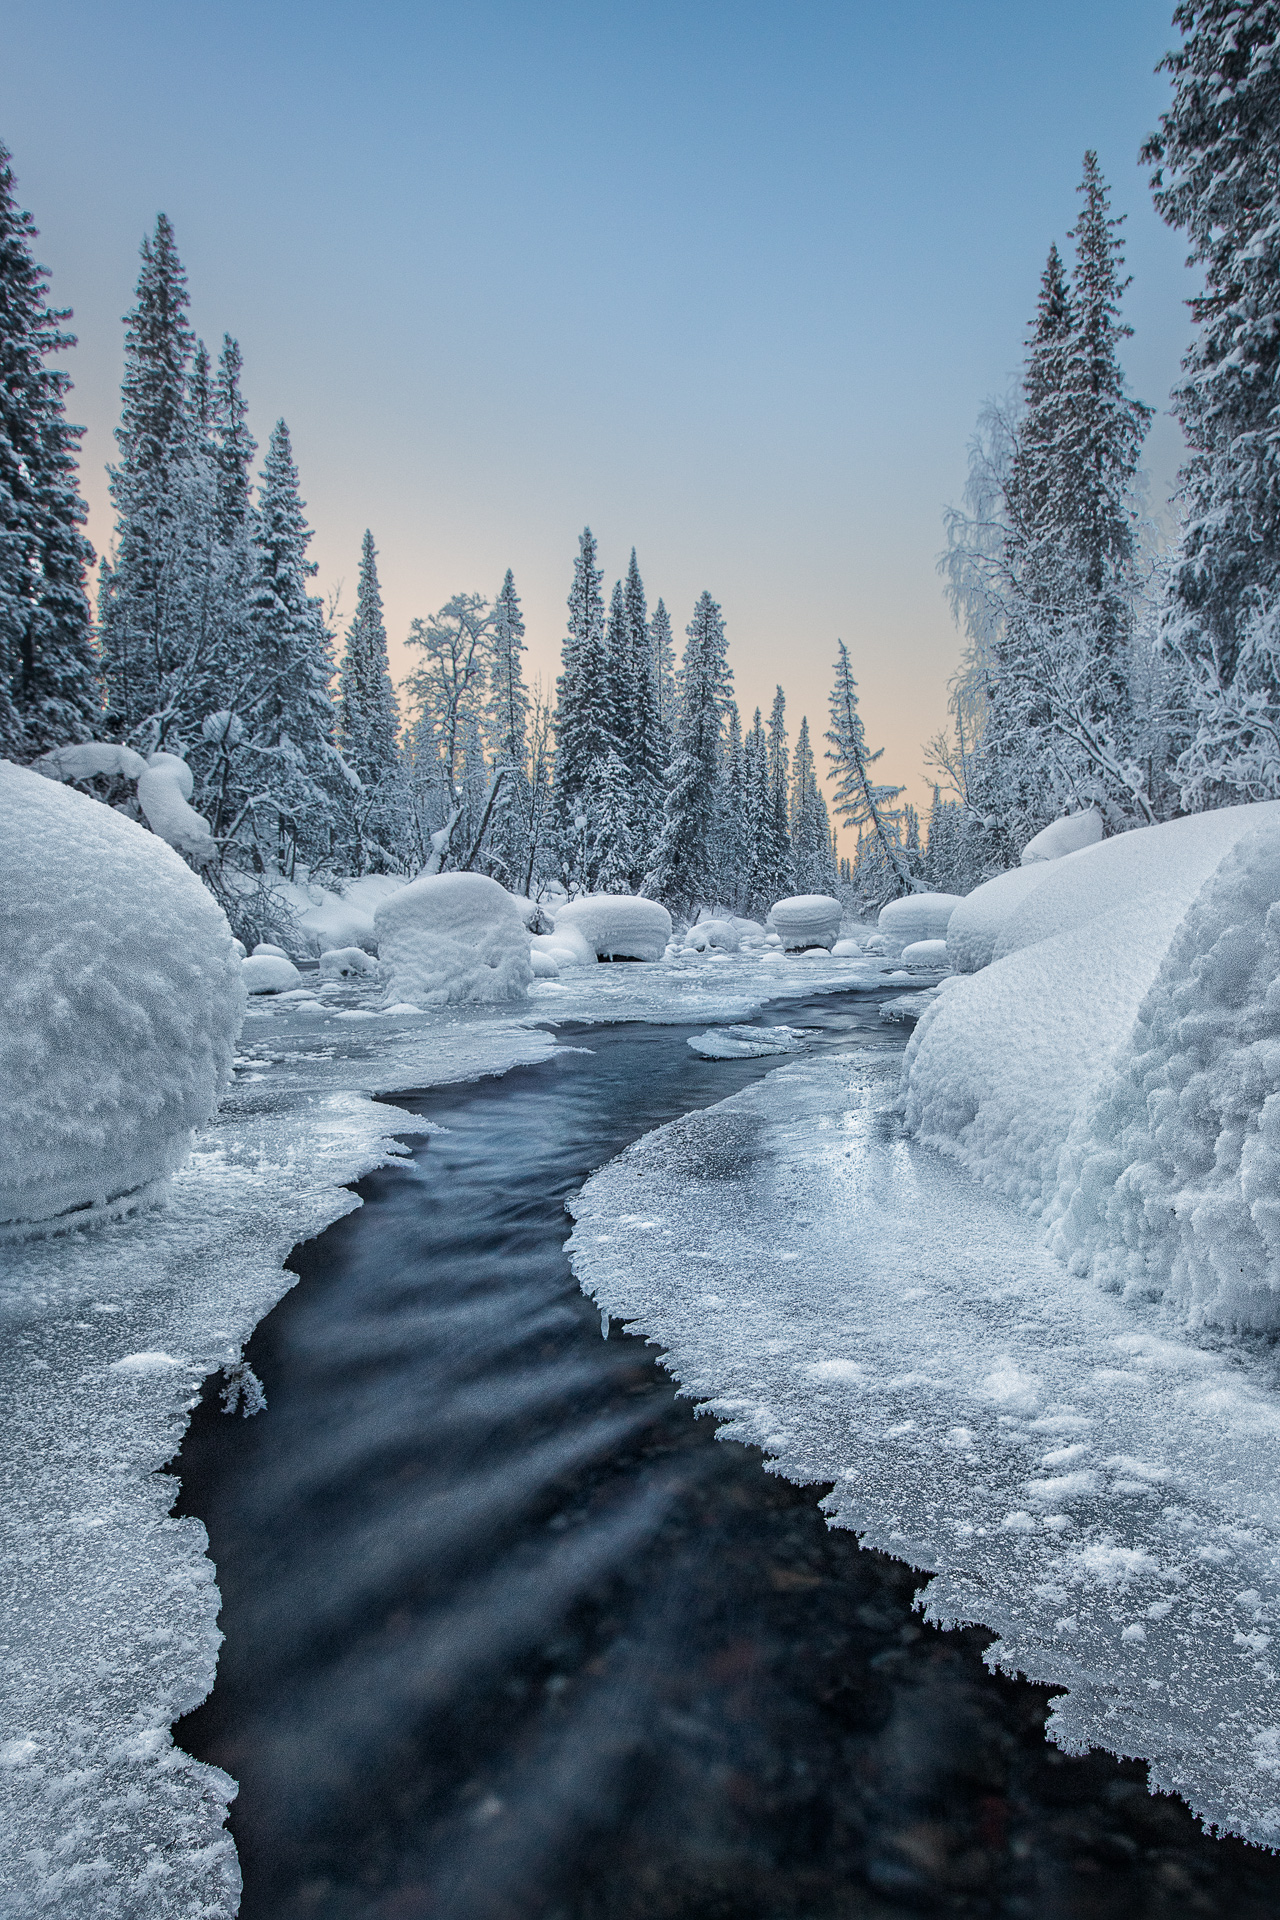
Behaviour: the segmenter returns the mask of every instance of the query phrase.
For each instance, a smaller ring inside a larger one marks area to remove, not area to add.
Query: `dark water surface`
[[[983,1632],[939,1634],[911,1611],[920,1576],[827,1527],[815,1504],[825,1488],[797,1488],[763,1471],[758,1452],[715,1440],[643,1344],[601,1324],[567,1268],[565,1199],[591,1171],[649,1128],[726,1096],[778,1062],[702,1063],[684,1045],[691,1028],[635,1025],[560,1032],[564,1048],[550,1063],[397,1102],[445,1125],[405,1164],[360,1183],[366,1206],[294,1255],[301,1282],[262,1324],[247,1351],[270,1403],[254,1420],[225,1417],[212,1381],[180,1455],[180,1508],[206,1522],[222,1595],[224,1644],[214,1694],[177,1728],[180,1743],[241,1781],[231,1820],[244,1871],[243,1920],[853,1920],[864,1916],[1177,1917],[1280,1916],[1280,1859],[1203,1836],[1182,1804],[1147,1795],[1144,1768],[1097,1755],[1069,1760],[1044,1741],[1047,1690],[991,1676],[982,1665]],[[762,1022],[823,1027],[822,1046],[885,1036],[873,1001],[829,998],[773,1010]]]

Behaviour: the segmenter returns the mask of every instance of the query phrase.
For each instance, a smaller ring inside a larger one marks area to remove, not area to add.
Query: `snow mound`
[[[879,912],[878,925],[882,934],[897,941],[908,943],[946,939],[951,916],[961,903],[961,896],[945,893],[916,893],[888,902]]]
[[[902,964],[908,968],[942,969],[948,966],[948,950],[945,938],[931,938],[918,940],[907,945],[900,956]]]
[[[310,952],[321,956],[328,951],[358,947],[376,953],[377,945],[374,923],[377,908],[409,884],[403,877],[391,875],[367,875],[336,881],[337,892],[310,883],[308,890],[314,902],[296,914],[296,925]]]
[[[377,970],[376,964],[365,950],[358,946],[325,950],[320,957],[319,974],[322,979],[350,979],[373,975]]]
[[[733,919],[712,919],[698,921],[686,934],[684,944],[686,948],[700,952],[711,950],[736,952],[741,944],[742,934]]]
[[[949,964],[958,973],[976,973],[990,963],[1006,923],[1030,893],[1048,879],[1050,870],[1044,862],[1029,867],[1013,869],[982,884],[962,899],[949,920],[946,935]]]
[[[803,949],[819,946],[830,952],[838,938],[843,911],[839,902],[829,896],[811,894],[784,898],[771,907],[767,922],[779,934],[784,949]]]
[[[164,841],[99,801],[0,761],[0,892],[8,922],[5,1011],[0,1036],[0,1221],[47,1222],[74,1209],[85,1210],[84,1223],[168,1177],[188,1155],[192,1130],[210,1120],[228,1077],[245,1007],[240,967],[225,917],[207,889]]]
[[[1035,835],[1024,848],[1021,857],[1022,865],[1027,866],[1056,859],[1101,841],[1103,837],[1103,819],[1096,807],[1055,821]]]
[[[658,903],[640,896],[599,894],[580,896],[555,913],[555,936],[568,929],[580,934],[599,958],[657,961],[662,958],[671,933],[670,913]]]
[[[253,957],[268,956],[286,960],[290,957],[285,949],[271,942],[259,941],[253,949]]]
[[[241,974],[247,993],[275,993],[298,987],[302,978],[301,973],[287,957],[274,953],[257,952],[241,962]]]
[[[388,1004],[407,1002],[424,1007],[456,1002],[496,1003],[524,998],[533,975],[530,937],[516,900],[494,880],[476,873],[448,873],[423,877],[390,895],[376,910],[375,929],[382,968],[388,979]]]
[[[1280,801],[1198,815],[1113,838],[1053,862],[1000,936],[1009,950],[980,971],[955,980],[921,1021],[904,1057],[904,1109],[907,1127],[1037,1213],[1059,1192],[1059,1161],[1074,1122],[1094,1096],[1111,1061],[1133,1032],[1141,1005],[1198,890],[1232,849],[1261,823],[1280,825]]]
[[[1137,1298],[1164,1297],[1192,1327],[1206,1324],[1268,1332],[1280,1327],[1280,819],[1252,832],[1227,855],[1202,890],[1177,931],[1122,1051],[1067,1139],[1050,1245],[1074,1270]]]

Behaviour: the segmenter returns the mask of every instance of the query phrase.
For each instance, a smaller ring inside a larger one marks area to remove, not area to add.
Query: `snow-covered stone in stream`
[[[364,949],[358,946],[329,949],[322,953],[319,964],[319,974],[322,979],[352,979],[374,976],[378,970],[376,964]]]
[[[945,940],[952,915],[961,902],[961,896],[939,893],[914,893],[889,902],[879,911],[878,924],[880,933],[890,939],[907,944],[923,941]]]
[[[1022,850],[1021,863],[1025,866],[1058,859],[1068,854],[1101,841],[1103,837],[1103,819],[1097,807],[1058,819],[1035,835]]]
[[[749,1058],[785,1054],[803,1050],[806,1041],[800,1031],[784,1026],[762,1028],[736,1025],[690,1037],[686,1043],[695,1054],[708,1060]]]
[[[291,957],[283,947],[267,941],[259,941],[254,947],[252,957],[272,957],[286,960]]]
[[[879,1016],[882,1021],[894,1023],[916,1022],[937,997],[937,989],[923,989],[918,991],[900,994],[882,1002],[879,1009]]]
[[[596,949],[574,928],[566,924],[563,928],[557,928],[549,934],[531,936],[531,959],[536,973],[545,977],[555,977],[564,970],[597,965]]]
[[[257,952],[241,962],[241,973],[246,991],[251,994],[280,992],[300,986],[302,975],[292,961],[281,954]]]
[[[671,933],[670,915],[660,903],[639,896],[599,894],[579,896],[555,912],[555,933],[570,929],[580,934],[600,959],[627,959],[651,962],[661,960]]]
[[[1250,834],[1227,854],[1182,920],[1124,1046],[1074,1122],[1060,1165],[1051,1244],[1073,1270],[1142,1299],[1161,1296],[1189,1322],[1273,1333],[1280,1325],[1280,825],[1280,818]]]
[[[738,951],[742,937],[740,930],[732,919],[722,918],[712,918],[698,921],[685,935],[684,945],[691,950],[699,952],[714,950],[730,952]]]
[[[948,966],[948,950],[945,938],[933,938],[915,941],[905,946],[900,957],[903,965],[909,969],[942,969]]]
[[[1038,1214],[1055,1200],[1062,1175],[1059,1165],[1070,1131],[1096,1097],[1111,1063],[1129,1042],[1144,998],[1157,979],[1179,927],[1199,890],[1235,846],[1260,826],[1280,829],[1280,801],[1204,813],[1113,838],[1043,866],[1039,883],[1005,922],[998,944],[1006,950],[981,971],[956,978],[921,1020],[907,1050],[903,1082],[907,1127]],[[1197,1212],[1197,1229],[1212,1243],[1215,1231],[1209,1212]],[[1197,1178],[1186,1168],[1188,1191]],[[1162,995],[1174,984],[1166,974]]]
[[[839,936],[843,909],[837,900],[821,894],[807,894],[785,898],[773,904],[769,912],[768,924],[778,935],[784,949],[791,950],[821,947],[830,952]]]
[[[496,1003],[524,999],[533,976],[530,954],[531,938],[515,899],[493,879],[476,873],[458,872],[423,876],[382,901],[374,918],[382,971],[388,982],[387,1003],[409,1002],[425,1007],[457,1002]]]
[[[946,932],[949,965],[958,973],[975,973],[989,964],[1007,921],[1028,895],[1049,877],[1050,869],[1044,862],[995,876],[962,898],[950,917]]]
[[[83,1209],[73,1224],[85,1223],[163,1181],[187,1157],[193,1129],[210,1120],[229,1074],[245,1005],[240,966],[225,917],[210,893],[165,841],[95,799],[0,761],[0,893],[8,925],[3,1029],[0,1034],[0,1222],[38,1222]]]

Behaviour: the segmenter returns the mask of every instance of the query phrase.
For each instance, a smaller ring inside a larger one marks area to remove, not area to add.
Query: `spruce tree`
[[[794,892],[792,873],[789,820],[790,759],[785,721],[785,695],[780,684],[775,690],[766,736],[766,763],[767,781],[761,830],[760,853],[757,881],[761,905],[765,910],[775,902]]]
[[[64,412],[69,375],[46,364],[49,356],[76,344],[63,327],[71,313],[48,306],[48,272],[35,263],[31,247],[38,234],[30,216],[16,205],[10,155],[0,143],[0,754],[25,762],[54,747],[93,738],[100,728],[101,690],[84,575],[94,556],[81,530],[87,513],[78,491],[77,450],[82,429],[67,425]]]
[[[650,623],[650,642],[660,739],[664,753],[669,758],[675,730],[677,707],[675,672],[675,653],[670,618],[664,602],[660,597]]]
[[[1205,292],[1190,303],[1197,328],[1173,402],[1190,450],[1181,478],[1183,527],[1169,576],[1160,637],[1175,680],[1175,730],[1183,804],[1192,807],[1280,795],[1280,749],[1274,717],[1280,702],[1280,222],[1280,4],[1187,0],[1173,15],[1184,41],[1163,63],[1173,78],[1173,102],[1145,147],[1157,209],[1168,223],[1187,232],[1191,262],[1204,272]]]
[[[758,706],[754,711],[753,723],[743,742],[743,812],[744,894],[742,910],[748,915],[761,916],[778,896],[770,890],[773,866],[772,828],[767,743],[761,712]]]
[[[494,767],[503,771],[503,782],[496,799],[490,841],[496,867],[508,885],[518,892],[525,890],[530,835],[534,822],[534,797],[528,768],[529,752],[530,700],[524,679],[522,663],[525,625],[512,571],[508,568],[494,607],[494,636],[488,728]]]
[[[826,756],[836,774],[835,810],[846,827],[866,835],[874,861],[884,876],[887,898],[914,890],[911,869],[902,844],[902,814],[893,806],[903,789],[875,783],[870,772],[884,751],[869,752],[847,649],[839,640],[830,705],[831,726],[825,737],[829,744]]]
[[[254,761],[267,773],[268,809],[277,826],[275,853],[282,872],[291,878],[298,856],[313,865],[330,856],[348,790],[343,763],[334,745],[335,710],[328,690],[334,665],[320,601],[307,591],[316,567],[305,554],[310,541],[287,425],[281,419],[272,432],[260,487],[254,542],[256,564],[250,606],[256,649],[258,688],[252,704]]]
[[[562,864],[567,878],[581,868],[582,835],[605,832],[605,822],[590,818],[592,808],[603,804],[606,794],[611,807],[616,780],[603,778],[609,753],[619,754],[614,730],[614,707],[595,539],[588,526],[581,536],[568,605],[569,619],[563,650],[563,670],[557,681],[555,788],[556,821],[562,848]],[[574,823],[588,818],[588,827],[582,830]]]
[[[363,540],[355,613],[347,634],[340,679],[338,726],[343,757],[360,780],[362,791],[352,797],[350,812],[354,831],[351,852],[353,870],[358,873],[395,867],[393,845],[396,833],[394,791],[400,768],[400,711],[390,675],[386,635],[373,534],[367,529]]]
[[[713,904],[716,880],[714,843],[722,726],[733,677],[726,658],[726,640],[721,607],[705,590],[697,603],[688,629],[680,679],[680,698],[674,754],[669,774],[663,826],[652,870],[645,880],[645,890],[683,914],[693,914],[698,907]]]
[[[829,824],[824,797],[819,786],[806,715],[802,720],[793,757],[789,817],[792,881],[796,894],[820,893],[829,889],[833,876]]]
[[[631,887],[639,888],[655,854],[663,816],[664,785],[669,746],[662,722],[656,658],[648,617],[645,591],[634,547],[630,556],[624,592],[624,614],[629,637],[631,702],[630,727],[623,754],[629,774],[629,816],[632,859]]]

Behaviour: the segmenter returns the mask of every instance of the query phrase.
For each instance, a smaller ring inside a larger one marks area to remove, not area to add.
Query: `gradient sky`
[[[4,0],[0,122],[59,302],[76,309],[71,416],[87,424],[83,479],[99,549],[111,539],[105,480],[140,239],[165,209],[190,276],[193,323],[214,349],[226,330],[241,340],[253,427],[263,443],[278,415],[290,422],[324,590],[343,582],[350,615],[363,528],[377,539],[395,665],[409,621],[463,589],[493,594],[509,564],[525,601],[531,674],[555,675],[578,531],[595,528],[608,592],[634,543],[651,599],[664,595],[679,636],[704,586],[723,603],[743,716],[784,683],[793,738],[802,712],[822,732],[835,638],[847,640],[883,774],[926,799],[921,744],[946,721],[946,684],[960,651],[935,571],[944,503],[958,497],[979,405],[1011,383],[1050,239],[1066,248],[1085,146],[1096,147],[1128,240],[1129,381],[1160,413],[1147,447],[1152,502],[1166,499],[1179,458],[1179,431],[1163,412],[1189,333],[1184,241],[1156,219],[1136,152],[1169,96],[1155,63],[1174,41],[1171,0],[888,0],[739,0],[583,7],[554,0],[365,0],[364,5],[231,0]]]

